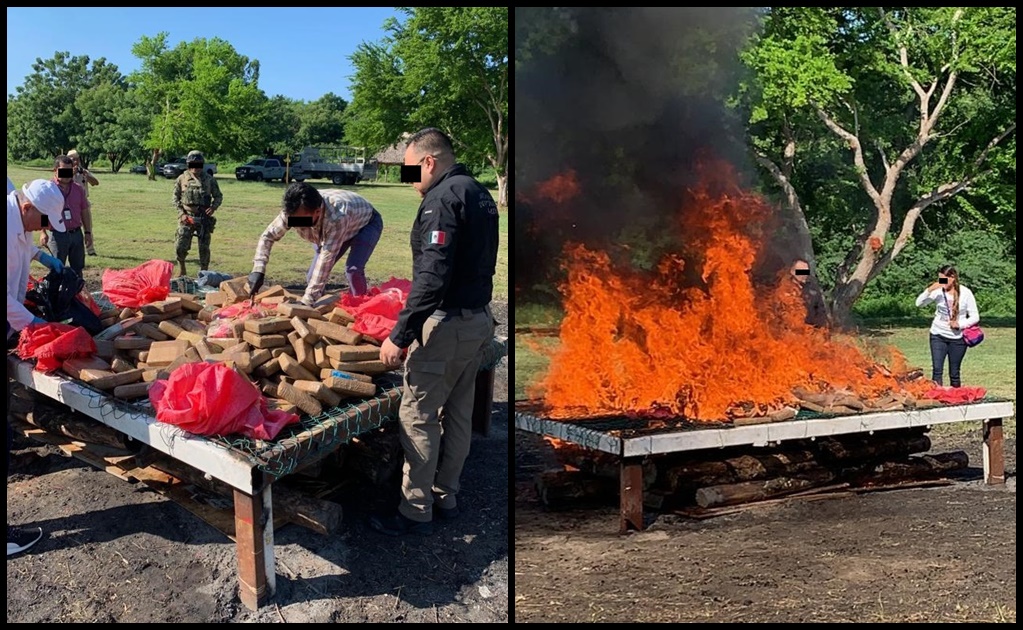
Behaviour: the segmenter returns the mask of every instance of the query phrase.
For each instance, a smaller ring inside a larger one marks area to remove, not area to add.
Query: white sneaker
[[[7,557],[11,556],[29,549],[41,539],[43,533],[41,528],[25,528],[8,526]]]

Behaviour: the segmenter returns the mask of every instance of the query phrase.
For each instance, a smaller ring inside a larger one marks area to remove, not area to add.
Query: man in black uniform
[[[399,367],[404,349],[408,350],[400,412],[401,440],[405,455],[401,502],[396,515],[371,517],[371,526],[385,534],[432,533],[432,517],[453,518],[459,513],[456,500],[461,472],[470,447],[473,400],[481,347],[494,336],[494,322],[490,309],[498,245],[498,208],[489,191],[469,174],[463,164],[456,164],[450,139],[440,130],[428,127],[411,136],[404,157],[405,166],[421,166],[420,181],[412,184],[423,198],[412,229],[413,283],[405,306],[391,335],[381,344],[380,359],[386,366]]]

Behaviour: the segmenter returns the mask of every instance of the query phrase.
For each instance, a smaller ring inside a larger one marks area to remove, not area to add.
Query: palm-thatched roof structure
[[[380,151],[374,156],[378,164],[385,165],[391,164],[400,165],[404,163],[404,155],[407,145],[407,140],[411,134],[405,133],[399,141]]]

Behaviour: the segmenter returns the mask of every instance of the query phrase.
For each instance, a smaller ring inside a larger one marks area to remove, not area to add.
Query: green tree
[[[345,135],[345,110],[348,104],[342,97],[329,93],[302,107],[300,111],[301,126],[294,141],[300,148],[304,146],[329,145],[338,145],[343,143]]]
[[[450,135],[462,160],[472,166],[486,161],[497,173],[499,204],[507,206],[507,179],[509,136],[508,107],[508,9],[504,7],[422,7],[401,9],[407,16],[406,21],[389,20],[385,26],[390,35],[380,44],[361,44],[351,58],[356,70],[349,109],[347,136],[353,143],[382,147],[398,140],[403,133],[427,126],[439,127]]]
[[[110,161],[113,172],[118,172],[125,163],[145,157],[140,139],[149,133],[150,119],[139,106],[135,92],[122,84],[106,83],[84,91],[76,98],[76,104],[81,114],[82,130],[77,136],[76,148],[81,156],[104,156]]]
[[[1015,8],[774,8],[766,13],[763,31],[742,55],[751,73],[739,97],[749,122],[748,131],[756,159],[782,193],[799,234],[800,249],[813,260],[809,223],[819,219],[855,235],[833,274],[834,284],[827,301],[836,319],[844,320],[868,283],[877,278],[910,243],[920,217],[950,212],[969,214],[985,224],[1006,226],[1015,219],[1015,171]]]
[[[117,68],[101,58],[91,63],[88,56],[72,56],[67,52],[57,52],[52,58],[45,60],[37,58],[32,67],[33,71],[8,99],[7,131],[8,155],[19,160],[56,156],[73,148],[84,134],[86,122],[76,99],[83,93],[100,85],[123,85],[123,79]],[[95,154],[82,153],[83,160],[87,163]]]
[[[152,129],[144,144],[152,152],[151,160],[154,164],[162,152],[183,153],[192,149],[199,149],[210,155],[219,155],[239,159],[263,149],[266,96],[258,87],[259,63],[237,53],[229,43],[218,38],[206,39],[202,38],[180,43],[173,49],[168,49],[166,32],[153,37],[143,36],[132,48],[132,53],[142,61],[142,69],[132,74],[131,79],[137,87],[140,100],[149,111],[152,119]]]
[[[262,110],[264,114],[261,126],[261,135],[263,146],[279,153],[290,153],[299,150],[301,146],[298,137],[303,124],[302,115],[305,105],[300,101],[278,95],[270,98]]]

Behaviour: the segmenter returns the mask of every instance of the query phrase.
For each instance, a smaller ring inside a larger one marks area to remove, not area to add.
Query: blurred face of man
[[[36,208],[32,203],[27,200],[21,199],[20,203],[23,225],[26,232],[33,231],[38,231],[43,229],[42,222],[43,213]]]
[[[54,170],[54,181],[58,183],[63,188],[67,188],[70,184],[73,178],[73,164],[69,162],[66,163],[62,162]]]
[[[297,209],[291,216],[294,217],[300,217],[304,218],[308,217],[312,219],[312,227],[318,227],[323,215],[323,207],[322,205],[314,210],[311,210],[303,206]]]
[[[414,166],[419,165],[421,168],[421,180],[418,182],[413,182],[412,185],[422,197],[436,179],[438,172],[438,164],[435,156],[428,154],[422,152],[410,145],[406,150],[403,163],[407,166]]]
[[[793,265],[791,271],[792,276],[797,283],[801,285],[805,284],[809,277],[809,266],[806,261],[798,260]]]

